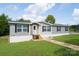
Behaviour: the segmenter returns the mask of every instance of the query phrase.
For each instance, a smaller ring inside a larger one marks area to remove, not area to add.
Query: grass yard
[[[75,44],[75,45],[79,45],[79,34],[74,34],[70,35],[66,35],[54,37],[53,39],[61,41],[68,43]]]
[[[8,41],[8,36],[2,36],[4,37],[0,37],[0,55],[5,56],[12,56],[10,55],[15,56],[68,56],[66,55],[70,56],[74,55],[72,56],[78,56],[79,55],[79,51],[75,51],[61,46],[54,44],[44,41],[30,41],[15,43],[11,43],[11,45]]]

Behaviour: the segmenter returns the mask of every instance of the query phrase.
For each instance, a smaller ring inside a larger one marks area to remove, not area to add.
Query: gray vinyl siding
[[[69,32],[69,28],[68,31],[65,31],[65,26],[61,26],[61,31],[57,31],[57,26],[52,26],[52,33],[55,34],[64,33],[68,33]]]
[[[37,30],[38,34],[41,34],[39,35],[44,34],[54,34],[67,33],[69,32],[69,27],[67,32],[66,30],[65,32],[65,26],[61,26],[61,31],[57,31],[57,26],[53,25],[55,26],[49,24],[41,23],[40,22]],[[10,35],[15,36],[19,35],[17,36],[22,35],[32,35],[32,31],[33,33],[32,29],[32,25],[31,24],[27,24],[29,25],[29,32],[15,32],[15,24],[10,24]],[[51,26],[51,31],[47,31],[43,32],[42,30],[42,26]]]
[[[68,33],[69,31],[69,27],[67,32],[66,30],[65,32],[65,26],[61,26],[61,31],[57,31],[57,26],[55,26],[51,25],[51,31],[47,31],[43,32],[42,30],[42,26],[49,26],[49,24],[41,23],[40,22],[39,33],[42,34],[57,34],[64,33]]]
[[[10,34],[11,36],[15,36],[26,35],[30,35],[30,31],[29,29],[29,32],[15,32],[15,24],[10,24]],[[30,25],[29,28],[30,29]]]
[[[10,24],[10,35],[15,35],[15,25],[14,24]]]
[[[52,29],[51,27],[51,31],[44,31],[43,33],[42,28],[42,26],[50,26],[48,24],[40,23],[39,29],[39,33],[42,34],[52,34]]]

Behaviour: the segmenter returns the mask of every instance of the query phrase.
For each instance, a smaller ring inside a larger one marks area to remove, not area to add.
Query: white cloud
[[[23,14],[22,17],[26,19],[32,19],[32,21],[44,21],[45,17],[46,16],[41,16],[41,14],[42,14],[49,10],[56,5],[53,3],[54,4],[50,3],[37,3],[39,4],[36,3],[34,4],[29,5],[26,9],[23,10],[27,13],[25,14]]]
[[[73,18],[72,22],[73,20],[73,23],[78,24],[79,24],[79,9],[75,8],[72,14]]]
[[[75,8],[72,15],[75,16],[79,16],[79,9]]]
[[[39,4],[35,3],[37,4],[33,4],[31,5],[27,7],[29,8],[24,9],[25,11],[31,13],[32,14],[36,14],[37,15],[45,12],[55,6],[54,2],[53,4],[49,3],[37,3]]]
[[[24,14],[24,16],[23,14],[21,18],[26,19],[24,20],[28,20],[28,19],[32,21],[33,22],[34,22],[38,21],[36,22],[40,21],[44,21],[45,17],[46,16],[38,16],[30,14],[31,15]]]

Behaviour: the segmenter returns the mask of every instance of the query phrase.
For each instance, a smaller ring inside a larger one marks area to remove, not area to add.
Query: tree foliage
[[[24,22],[32,22],[29,20],[25,20],[22,18],[21,18],[17,21]]]
[[[48,15],[46,19],[44,20],[47,22],[54,24],[55,23],[55,19],[53,15]]]
[[[0,17],[0,36],[3,35],[9,34],[9,27],[8,22],[10,19],[7,15],[3,14],[1,14]]]
[[[71,25],[70,27],[70,31],[75,32],[79,32],[79,24],[77,25]]]

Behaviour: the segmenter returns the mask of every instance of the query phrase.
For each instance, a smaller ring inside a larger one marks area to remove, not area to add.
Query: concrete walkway
[[[49,38],[44,38],[44,40],[52,43],[60,45],[66,47],[70,48],[74,50],[79,51],[79,46],[67,43],[55,40],[53,40]]]

